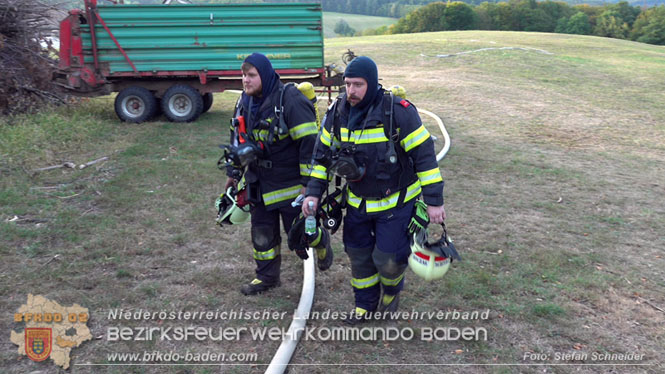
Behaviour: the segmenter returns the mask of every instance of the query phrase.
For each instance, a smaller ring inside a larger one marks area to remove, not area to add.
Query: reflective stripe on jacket
[[[325,117],[314,159],[325,161],[331,150],[339,149],[344,143],[355,145],[354,161],[366,167],[366,173],[362,179],[357,182],[349,182],[347,203],[356,208],[363,208],[368,213],[380,213],[396,207],[401,203],[409,201],[422,194],[426,205],[439,206],[443,204],[443,181],[436,159],[433,142],[429,133],[422,123],[415,107],[409,103],[397,98],[393,98],[393,126],[398,137],[395,147],[401,147],[408,158],[407,170],[403,170],[402,163],[390,164],[386,159],[390,141],[386,136],[386,116],[383,105],[377,105],[368,113],[365,128],[349,129],[345,125],[348,118],[348,105],[343,94],[336,105],[332,105]],[[307,194],[319,197],[324,192],[328,178],[325,162],[316,162],[313,168]],[[336,134],[335,128],[340,129]]]

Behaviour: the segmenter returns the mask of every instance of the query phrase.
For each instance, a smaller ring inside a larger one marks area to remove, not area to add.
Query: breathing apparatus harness
[[[328,121],[333,121],[329,126],[331,130],[331,145],[321,158],[312,157],[312,166],[315,161],[326,167],[329,174],[335,176],[335,193],[343,194],[342,199],[342,204],[346,204],[346,195],[348,182],[358,182],[363,179],[368,167],[355,157],[357,149],[355,144],[343,141],[341,145],[335,145],[333,140],[336,136],[341,142],[340,126],[337,120],[338,112],[338,104],[342,98],[338,98],[332,105],[328,113],[331,117],[325,116],[322,121],[320,133]],[[399,142],[399,135],[394,125],[394,94],[390,91],[386,91],[382,100],[384,119],[384,132],[388,142],[385,158],[386,162],[393,164],[399,163],[402,170],[409,170],[410,160],[403,148],[394,144]],[[401,173],[399,183],[400,187],[407,184],[408,173]],[[369,117],[367,116],[362,125],[360,134],[365,130]],[[375,112],[378,103],[370,108],[369,113]],[[342,179],[346,180],[342,186]],[[321,139],[318,135],[317,142]]]
[[[259,121],[258,125],[258,129],[268,129],[268,136],[267,141],[255,140],[251,133],[255,128],[248,129],[247,126],[252,124],[252,113],[249,109],[247,121],[241,114],[241,106],[237,102],[235,115],[231,120],[231,127],[236,137],[232,140],[231,144],[219,146],[224,149],[224,153],[217,163],[219,169],[224,170],[231,166],[231,177],[237,180],[241,179],[246,167],[254,161],[261,167],[268,168],[272,168],[272,163],[268,158],[270,154],[270,147],[274,141],[275,133],[281,136],[288,133],[288,127],[284,119],[284,94],[288,86],[296,86],[292,81],[284,85],[280,88],[278,105],[274,107],[275,120],[271,122],[264,120]],[[249,97],[249,107],[251,108],[253,100],[252,96]]]

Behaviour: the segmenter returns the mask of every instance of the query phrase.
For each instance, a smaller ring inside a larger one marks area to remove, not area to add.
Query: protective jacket
[[[353,149],[353,157],[357,164],[364,166],[364,175],[358,181],[348,181],[347,204],[368,214],[379,213],[398,207],[422,194],[424,202],[428,205],[437,206],[443,205],[443,182],[436,159],[433,143],[429,133],[422,124],[416,109],[409,101],[384,94],[381,88],[377,99],[357,128],[348,128],[349,105],[345,95],[341,95],[331,107],[326,115],[314,158],[315,162],[306,194],[320,197],[327,187],[328,173],[332,156],[341,149]],[[400,161],[393,163],[389,162],[390,141],[393,143]],[[389,129],[388,110],[391,104],[393,108],[392,136]],[[385,100],[393,100],[385,105]]]
[[[318,131],[315,110],[311,102],[293,85],[285,85],[280,81],[261,105],[254,116],[249,108],[244,107],[240,99],[236,106],[235,117],[244,116],[249,140],[262,143],[263,153],[260,159],[251,163],[247,168],[244,178],[250,189],[259,190],[258,194],[268,210],[276,209],[287,205],[299,195],[300,189],[308,183],[310,170],[309,163]],[[287,132],[281,135],[273,126],[279,122],[278,116],[283,116]],[[281,90],[283,90],[283,110],[278,115],[280,100]],[[238,129],[232,125],[232,139],[238,139]]]

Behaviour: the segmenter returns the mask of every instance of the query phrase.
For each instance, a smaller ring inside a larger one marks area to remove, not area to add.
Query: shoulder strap
[[[331,109],[327,112],[333,116],[329,119],[326,116],[326,120],[331,120],[332,122],[330,129],[331,141],[331,149],[335,135],[336,137],[341,140],[341,136],[340,123],[336,120],[338,116],[338,103],[342,100],[339,96],[333,103]],[[324,125],[322,123],[322,128]]]
[[[403,172],[402,172],[401,176],[404,180],[400,181],[400,185],[402,185],[409,179],[409,173],[405,172],[411,167],[411,162],[406,152],[399,143],[399,135],[397,131],[397,127],[394,122],[394,95],[390,90],[390,93],[386,92],[383,100],[384,108],[384,132],[389,141],[388,149],[386,153],[386,160],[392,164],[399,162]]]
[[[288,133],[288,127],[283,117],[284,107],[284,94],[288,86],[295,86],[295,82],[290,82],[285,84],[280,88],[279,97],[279,101],[278,106],[275,107],[275,115],[278,122],[279,129],[278,130],[279,135],[284,135]]]
[[[399,137],[396,129],[394,125],[394,94],[390,91],[386,91],[383,98],[384,114],[384,126],[383,126],[385,135],[389,140],[388,149],[386,153],[386,158],[390,163],[394,164],[403,157],[400,155],[404,152],[396,152],[396,148],[402,148],[395,144],[399,142]]]

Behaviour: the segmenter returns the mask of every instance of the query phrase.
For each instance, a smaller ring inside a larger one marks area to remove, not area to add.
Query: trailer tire
[[[148,89],[137,86],[132,86],[124,89],[116,96],[114,107],[117,115],[122,121],[134,123],[139,123],[147,121],[154,117],[158,110],[158,105],[157,100],[153,94]]]
[[[203,108],[203,100],[202,96],[197,90],[190,86],[186,85],[173,85],[167,90],[162,98],[161,107],[164,114],[170,121],[177,122],[190,122],[196,120],[202,112]]]
[[[203,105],[202,113],[206,113],[212,107],[213,103],[213,94],[211,93],[206,93],[202,95]]]

